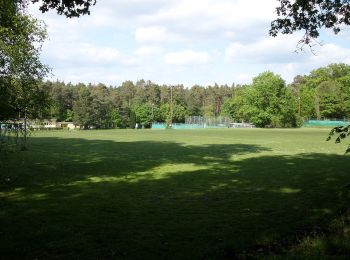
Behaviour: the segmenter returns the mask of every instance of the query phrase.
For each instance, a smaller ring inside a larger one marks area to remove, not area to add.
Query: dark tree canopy
[[[78,17],[81,15],[90,14],[90,7],[96,3],[96,0],[43,0],[41,1],[40,2],[40,6],[39,10],[43,12],[44,13],[51,9],[52,9],[56,10],[59,15],[64,15],[69,18],[74,17]],[[39,2],[39,0],[30,0],[30,2],[34,3]],[[26,2],[26,0],[19,0],[19,2]]]
[[[350,0],[281,0],[277,0],[280,2],[280,6],[275,9],[279,18],[278,18],[271,23],[270,35],[274,37],[280,33],[285,34],[291,34],[297,31],[304,31],[305,33],[300,42],[303,44],[308,44],[318,37],[321,28],[327,28],[332,29],[336,35],[341,29],[341,25],[350,25]]]
[[[343,139],[349,136],[350,136],[350,125],[346,126],[342,126],[336,127],[331,130],[327,139],[327,141],[331,140],[334,135],[338,135],[336,138],[335,143],[340,143],[342,140]],[[346,150],[345,153],[350,153],[350,145],[349,145]]]

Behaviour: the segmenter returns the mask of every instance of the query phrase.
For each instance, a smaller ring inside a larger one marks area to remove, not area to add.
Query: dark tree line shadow
[[[0,178],[0,223],[0,250],[5,258],[102,259],[120,258],[139,259],[159,258],[164,259],[228,259],[242,256],[253,249],[270,247],[276,243],[290,243],[299,234],[317,227],[327,226],[329,220],[338,214],[338,210],[347,205],[342,190],[349,181],[349,158],[341,155],[303,154],[295,156],[267,155],[269,148],[246,144],[216,144],[201,146],[192,146],[169,142],[117,142],[97,140],[44,138],[34,138],[30,151],[11,156],[2,162]]]

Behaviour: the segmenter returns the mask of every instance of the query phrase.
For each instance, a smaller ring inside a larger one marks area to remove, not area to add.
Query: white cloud
[[[350,63],[350,49],[348,48],[344,48],[331,43],[329,43],[324,45],[316,50],[316,54],[311,57],[310,61],[316,65],[317,64],[326,64],[343,62],[344,63]]]
[[[119,61],[121,58],[120,52],[117,50],[113,48],[103,47],[104,48],[99,48],[90,44],[85,43],[76,50],[76,54],[81,55],[81,56],[86,58],[91,61],[100,62],[112,62]]]
[[[154,13],[149,15],[145,15],[142,19],[143,22],[154,25],[164,24],[173,31],[177,33],[181,33],[182,37],[195,41],[204,39],[211,40],[215,37],[222,37],[228,34],[235,34],[236,39],[244,39],[248,34],[261,35],[267,35],[270,22],[274,16],[274,9],[277,1],[273,0],[258,1],[250,0],[238,0],[234,1],[224,0],[179,0],[173,4],[161,9]],[[262,30],[257,30],[258,27]]]
[[[226,48],[225,53],[227,59],[233,62],[241,62],[241,61],[253,63],[280,63],[291,62],[291,61],[304,59],[306,56],[310,56],[312,54],[310,52],[297,55],[295,52],[297,48],[297,44],[299,40],[299,35],[292,35],[284,36],[286,35],[273,38],[269,38],[265,37],[255,42],[252,42],[248,44],[236,43],[232,43]]]
[[[292,82],[293,78],[298,75],[302,75],[309,74],[313,70],[322,67],[326,66],[332,63],[343,63],[350,64],[350,49],[345,48],[338,46],[334,44],[326,44],[323,46],[318,46],[316,50],[316,55],[312,54],[309,49],[307,57],[302,57],[301,54],[294,54],[296,58],[290,60],[283,63],[267,63],[263,64],[265,70],[269,70],[281,75],[287,82]]]
[[[149,27],[138,27],[135,32],[135,37],[136,41],[140,42],[149,43],[153,43],[172,42],[180,42],[184,40],[180,35],[177,35],[173,33],[169,32],[167,28],[163,26],[151,26]]]
[[[243,73],[244,74],[240,74],[235,77],[235,82],[242,84],[242,83],[244,84],[248,84],[252,81],[252,77],[253,78],[251,74]]]
[[[52,11],[45,15],[39,14],[35,7],[30,9],[40,17],[48,18],[53,20],[49,27],[58,27],[75,28],[78,33],[88,33],[97,28],[108,28],[111,30],[136,30],[136,40],[149,42],[159,41],[189,41],[196,42],[204,40],[211,41],[218,37],[225,37],[225,35],[234,35],[234,40],[244,41],[247,37],[252,38],[263,35],[267,35],[269,23],[274,17],[275,0],[266,0],[262,1],[252,0],[170,0],[166,1],[158,0],[106,0],[102,1],[98,1],[96,5],[91,8],[91,15],[81,17],[78,19],[68,19],[58,16]],[[158,38],[163,40],[154,40]],[[159,37],[151,37],[154,35]]]
[[[156,55],[159,54],[163,52],[163,49],[161,47],[155,46],[143,46],[139,48],[135,51],[136,56],[137,55],[142,56]]]
[[[155,81],[177,83],[182,82],[203,84],[216,82],[227,83],[247,83],[252,77],[268,69],[279,74],[289,82],[296,74],[307,74],[312,70],[330,63],[341,62],[350,63],[350,50],[348,46],[350,30],[346,29],[336,36],[327,32],[322,34],[321,38],[326,44],[322,47],[316,49],[317,57],[308,52],[299,54],[294,53],[301,34],[270,38],[268,34],[270,23],[276,15],[274,11],[278,4],[276,0],[120,0],[100,0],[91,9],[91,15],[73,19],[68,19],[52,11],[46,14],[39,13],[37,5],[30,5],[30,12],[47,23],[50,40],[44,44],[42,56],[44,62],[53,68],[53,72],[61,79],[88,82],[109,82],[115,84],[125,79],[135,80],[143,78]]]
[[[61,68],[55,69],[53,77],[50,79],[54,80],[56,79],[60,80],[64,80],[66,82],[79,83],[77,82],[90,83],[102,83],[114,85],[116,82],[120,82],[125,80],[125,76],[121,74],[115,69],[112,68],[108,69],[104,68],[88,67],[84,67],[82,68],[78,67],[73,70],[70,70],[65,68]]]
[[[192,50],[187,50],[185,51],[168,53],[165,57],[165,62],[166,64],[179,65],[188,65],[199,64],[208,63],[210,57],[208,53],[204,52],[196,52]]]
[[[59,48],[53,44],[49,44],[45,46],[44,50],[44,54],[47,58],[65,63],[69,66],[71,64],[78,66],[93,66],[116,65],[120,64],[125,65],[129,65],[134,62],[131,62],[132,58],[127,56],[123,54],[118,50],[114,48],[106,47],[99,47],[95,45],[88,43],[72,43],[65,46],[59,46]]]

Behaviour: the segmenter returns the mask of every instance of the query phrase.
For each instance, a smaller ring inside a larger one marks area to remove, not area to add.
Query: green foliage
[[[41,1],[40,2],[40,6],[39,10],[43,12],[43,13],[46,12],[51,9],[55,9],[59,15],[64,15],[69,18],[74,17],[78,17],[82,15],[89,14],[90,14],[90,7],[96,3],[96,0],[73,0],[75,1],[67,0],[43,0]],[[33,3],[39,2],[39,0],[29,0]],[[26,0],[20,0],[20,2],[24,2]]]
[[[74,17],[78,17],[82,15],[90,14],[90,10],[91,6],[95,5],[96,0],[73,0],[75,1],[69,0],[40,0],[42,1],[36,0],[0,0],[0,7],[8,3],[12,4],[16,8],[22,11],[25,11],[30,3],[39,3],[39,10],[44,13],[52,9],[56,10],[57,14],[66,16],[66,17],[70,18]]]
[[[331,64],[326,67],[319,68],[313,71],[307,76],[300,76],[296,77],[290,87],[291,87],[292,91],[297,98],[297,102],[300,102],[299,111],[301,119],[306,119],[315,118],[319,119],[326,118],[330,119],[335,118],[341,119],[345,118],[349,118],[350,114],[349,103],[350,98],[349,83],[348,78],[350,74],[350,66],[345,64],[339,63],[341,64]]]
[[[109,113],[110,120],[112,124],[112,128],[116,128],[120,126],[121,126],[122,122],[122,118],[119,113],[119,112],[116,108],[112,108],[112,109]]]
[[[48,108],[48,92],[38,86],[40,80],[49,72],[48,67],[41,63],[40,58],[40,54],[42,43],[47,37],[45,25],[41,22],[26,13],[29,2],[35,3],[39,0],[32,0],[28,1],[24,0],[13,1],[9,0],[0,0],[0,112],[0,119],[16,118],[19,115],[31,116],[37,118],[43,117]],[[57,0],[44,0],[40,2],[40,11],[45,12],[51,9],[55,9],[58,14],[62,14],[68,17],[77,17],[84,14],[89,14],[90,6],[96,3],[92,0],[79,0],[71,1],[65,0],[61,1]],[[56,105],[57,110],[51,109],[59,120],[66,119],[63,115],[67,110],[59,111],[60,107]]]
[[[0,24],[0,73],[1,77],[0,81],[1,95],[0,93],[1,105],[1,113],[0,117],[6,118],[13,117],[19,112],[29,114],[36,111],[40,105],[45,106],[45,97],[44,92],[39,89],[38,82],[41,79],[48,73],[48,68],[40,62],[40,55],[41,45],[46,37],[46,30],[44,25],[32,17],[15,11],[11,16],[7,16],[8,22]],[[0,10],[2,20],[4,10]]]
[[[198,85],[196,85],[192,87],[190,91],[186,91],[186,96],[185,96],[187,107],[188,114],[192,116],[203,116],[203,110],[204,110],[203,106],[205,97],[207,97],[206,93],[204,88]]]
[[[149,103],[145,103],[145,104],[138,106],[134,109],[136,117],[136,121],[142,125],[143,126],[150,126],[152,122],[156,121],[155,120],[158,116],[158,108],[153,105]]]
[[[272,117],[276,117],[279,109],[279,99],[281,95],[282,88],[284,88],[285,84],[283,80],[277,76],[274,75],[270,72],[265,72],[254,78],[249,97],[248,96],[248,101],[252,107],[251,111],[249,113],[253,123],[261,127],[269,126],[272,122]]]
[[[160,106],[159,111],[159,115],[160,121],[164,122],[168,122],[166,123],[170,124],[170,105],[167,103],[162,103]]]
[[[230,99],[226,99],[226,100],[223,105],[222,112],[223,115],[229,116],[236,121],[249,121],[249,118],[247,113],[249,109],[249,106],[246,101],[249,91],[248,86],[243,86],[235,88],[234,92],[234,96]]]
[[[350,25],[350,4],[348,0],[339,0],[335,1],[325,0],[312,1],[302,0],[297,1],[285,0],[279,0],[280,6],[275,9],[279,18],[278,18],[271,23],[270,35],[274,37],[278,35],[278,33],[287,34],[291,34],[297,31],[304,31],[305,34],[301,40],[301,44],[310,44],[311,41],[319,36],[319,32],[322,27],[332,29],[336,35],[339,32],[342,25]]]
[[[174,104],[176,105],[173,105],[173,122],[178,123],[185,122],[185,118],[187,114],[186,108],[182,105],[178,104]]]
[[[346,126],[342,126],[336,127],[331,130],[327,139],[327,141],[331,140],[331,139],[334,135],[338,135],[335,140],[335,143],[339,143],[344,139],[350,135],[350,125]],[[349,145],[346,150],[345,153],[349,153],[350,151],[350,145]]]
[[[0,98],[0,120],[24,117],[24,144],[26,144],[27,136],[27,118],[31,116],[34,117],[40,117],[48,105],[48,96],[46,91],[39,87],[39,82],[49,71],[47,67],[41,63],[40,56],[41,46],[47,35],[45,25],[31,16],[21,12],[17,1],[0,1]]]
[[[253,80],[253,84],[249,86],[243,86],[235,88],[234,94],[232,98],[225,101],[223,108],[223,115],[228,115],[236,121],[242,121],[254,123],[257,127],[293,127],[298,126],[298,116],[296,110],[296,100],[292,90],[286,87],[284,81],[281,77],[270,72],[266,72],[259,75]]]
[[[68,109],[65,111],[64,117],[64,121],[68,122],[72,122],[74,117],[74,112],[72,110]]]
[[[268,126],[275,127],[279,127],[295,125],[295,121],[293,108],[290,103],[293,103],[293,96],[287,93],[287,91],[284,80],[280,76],[276,75],[271,72],[264,72],[253,79],[253,83],[251,87],[247,88],[247,108],[246,113],[252,123],[259,127],[264,127]]]
[[[280,101],[280,109],[281,107],[280,114],[280,122],[282,127],[299,127],[302,125],[302,121],[299,116],[298,113],[297,104],[297,100],[295,96],[293,94],[290,88],[286,88],[285,91],[284,96]]]
[[[87,88],[80,88],[78,92],[78,94],[77,98],[74,103],[73,108],[74,116],[73,120],[76,124],[80,125],[85,129],[89,128],[89,127],[93,122],[92,120],[94,111],[93,110],[91,106],[92,101],[93,99],[91,95],[90,90]]]
[[[317,106],[315,92],[315,90],[311,88],[306,85],[304,85],[301,90],[300,93],[300,103],[301,101],[300,110],[300,114],[303,119],[316,118],[320,118],[319,106]]]
[[[135,83],[131,81],[125,81],[118,87],[107,87],[103,84],[89,85],[58,82],[43,82],[41,88],[46,90],[51,101],[49,108],[42,109],[42,114],[60,121],[69,121],[73,118],[71,111],[80,110],[73,121],[78,123],[80,115],[85,110],[88,119],[86,129],[89,125],[98,128],[114,128],[116,124],[120,127],[134,127],[136,122],[147,127],[152,122],[164,122],[170,123],[184,122],[186,116],[197,115],[223,115],[228,116],[237,122],[250,122],[262,127],[292,127],[301,126],[304,120],[315,118],[350,118],[350,92],[349,88],[350,80],[350,66],[343,64],[332,64],[328,66],[313,71],[308,75],[295,77],[294,82],[287,87],[281,77],[270,72],[262,73],[255,78],[252,85],[236,86],[218,85],[203,87],[197,85],[190,88],[185,88],[181,85],[176,86],[158,85],[150,81],[141,80]],[[81,102],[81,92],[84,87],[91,96],[90,101]],[[110,113],[118,113],[120,118],[114,123]],[[172,118],[170,113],[171,95],[171,87],[173,91]],[[84,107],[80,109],[78,105]]]
[[[91,87],[79,86],[76,98],[73,103],[73,120],[76,124],[80,125],[85,129],[92,128],[114,128],[121,124],[122,120],[118,110],[113,106],[113,102],[109,99],[110,95],[109,96],[110,90],[103,85],[99,85],[95,87]]]

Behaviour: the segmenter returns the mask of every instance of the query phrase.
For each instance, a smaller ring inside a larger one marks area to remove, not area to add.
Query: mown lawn
[[[287,248],[313,233],[329,230],[330,224],[347,206],[348,200],[345,192],[350,182],[350,157],[344,154],[347,143],[337,144],[325,141],[329,130],[319,129],[224,129],[220,130],[106,130],[47,132],[37,132],[30,139],[29,150],[0,156],[0,259],[224,259],[258,257],[273,254],[284,255]],[[345,256],[350,252],[350,248],[344,246],[333,255]]]

